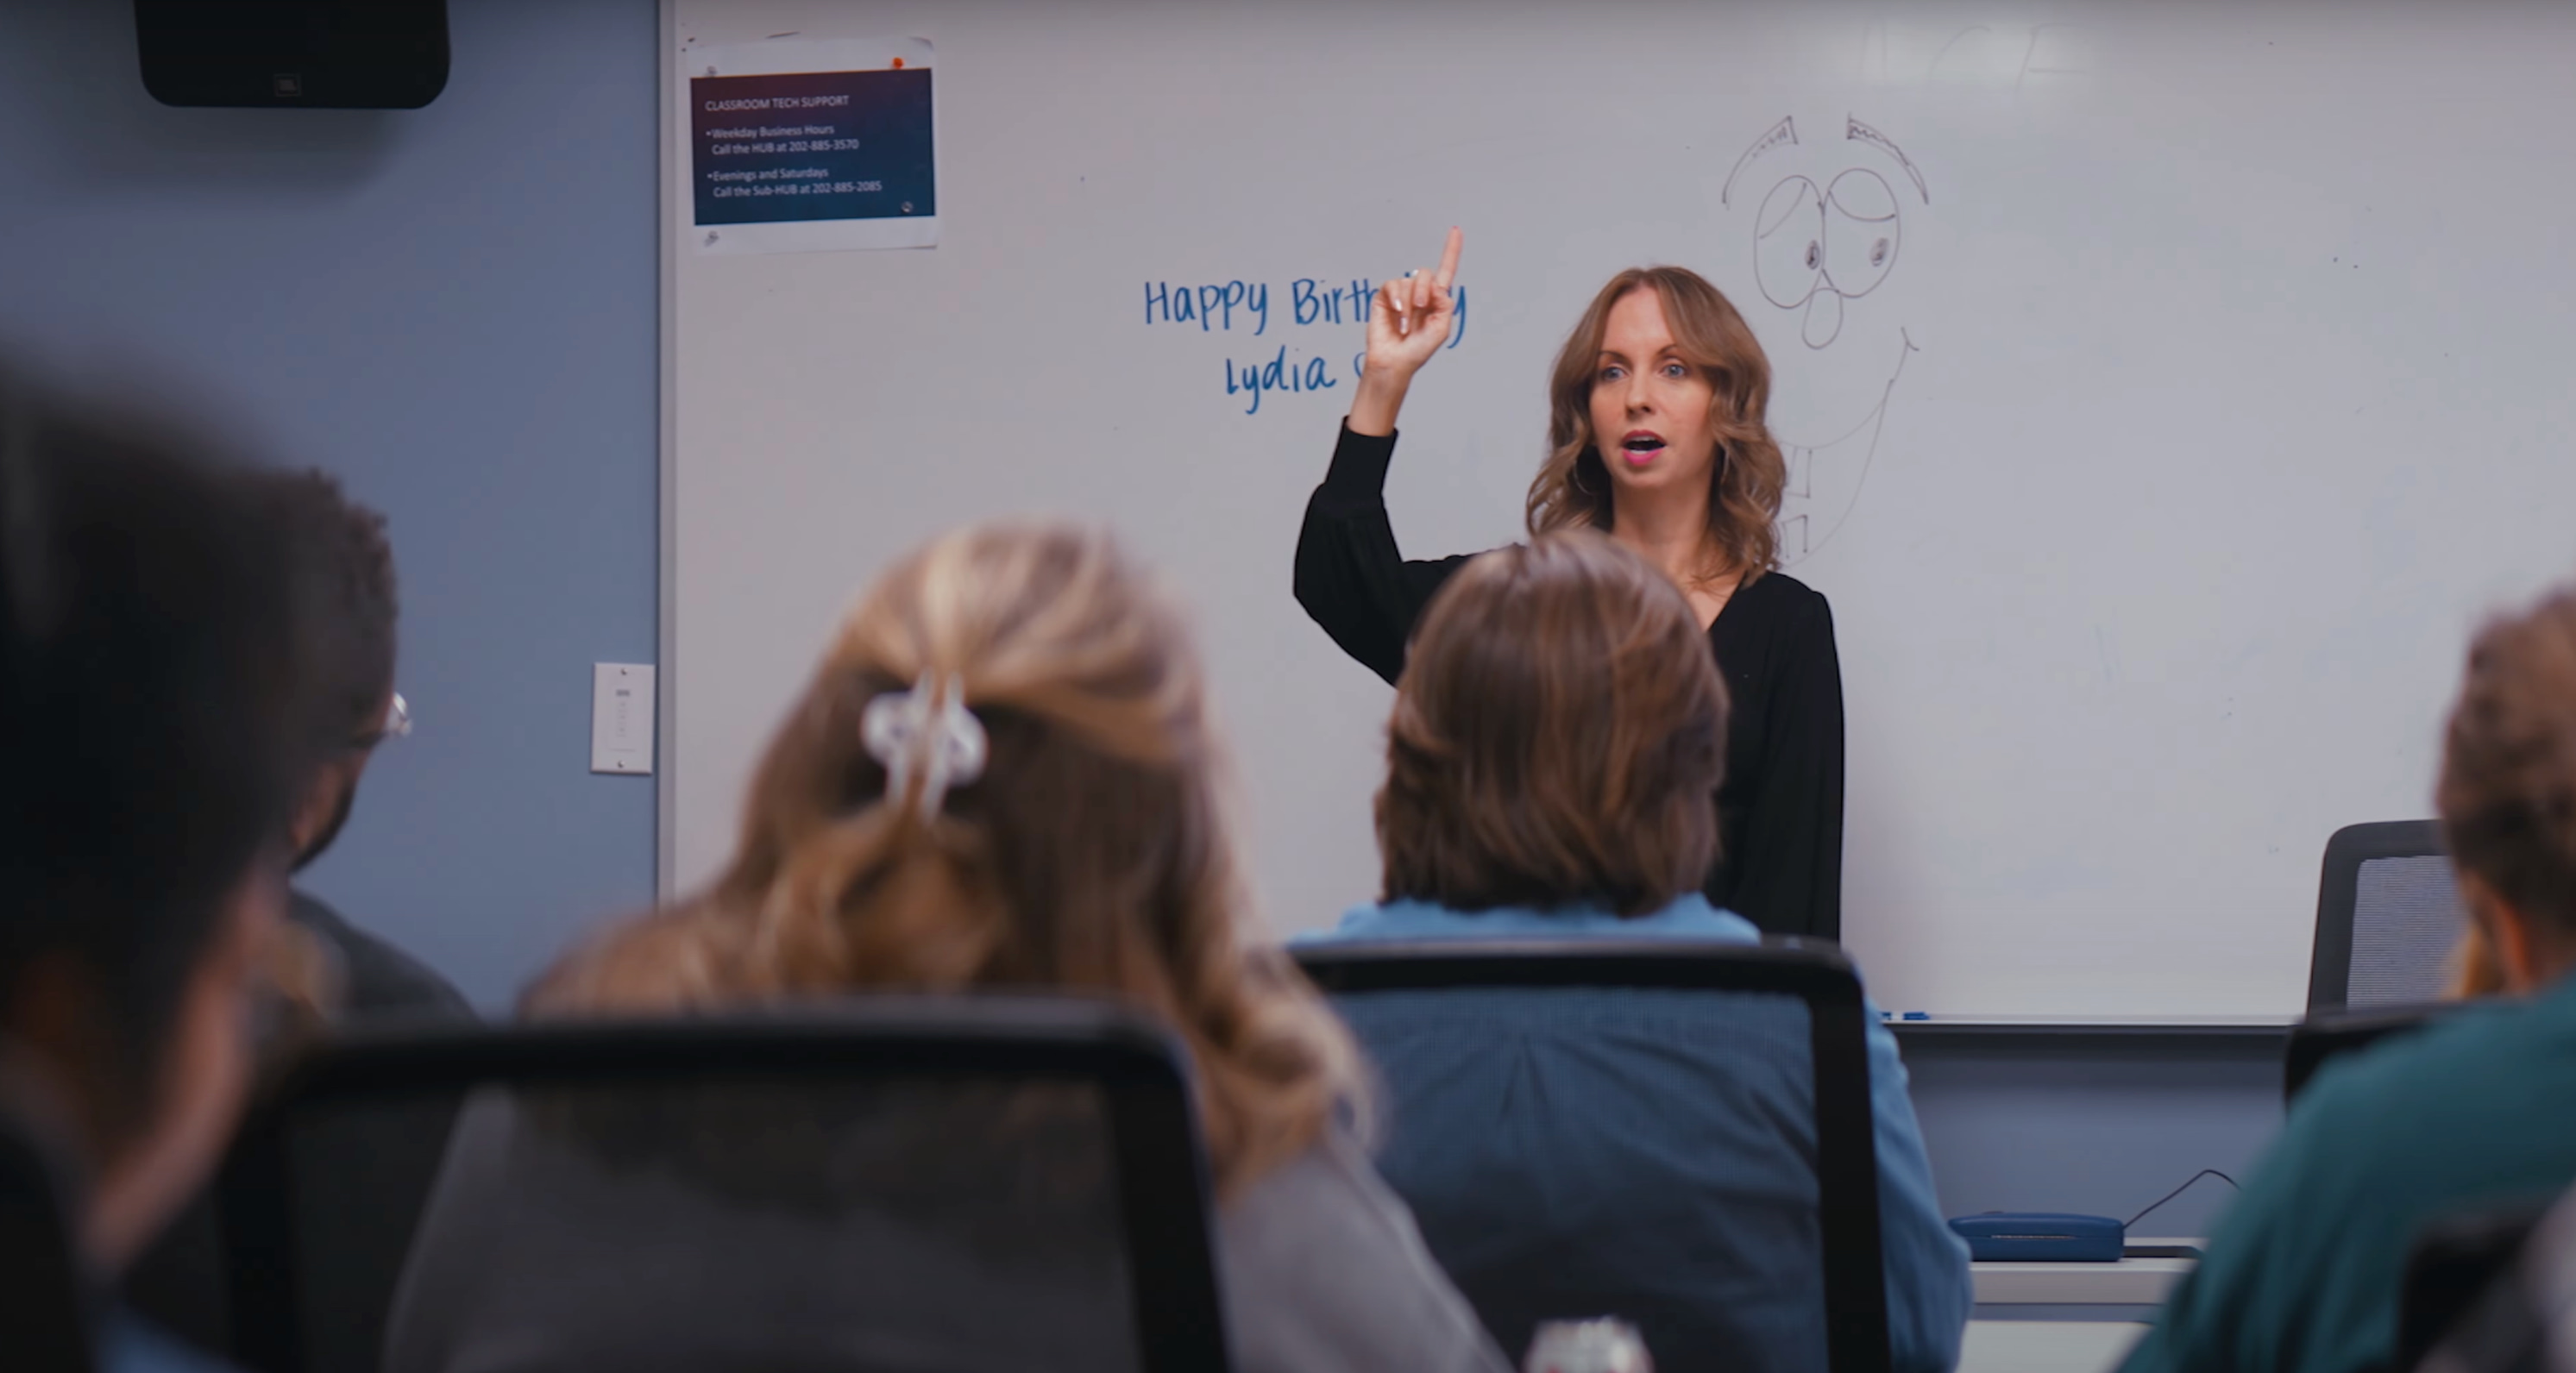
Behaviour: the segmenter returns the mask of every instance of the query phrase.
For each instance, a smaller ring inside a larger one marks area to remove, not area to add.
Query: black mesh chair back
[[[1587,939],[1555,941],[1358,942],[1292,946],[1297,961],[1333,999],[1388,1076],[1383,1171],[1414,1209],[1429,1245],[1506,1351],[1524,1349],[1539,1321],[1613,1315],[1636,1322],[1662,1373],[1825,1364],[1837,1373],[1879,1373],[1890,1353],[1863,992],[1849,962],[1833,946],[1785,939],[1764,945]],[[1764,1339],[1741,1324],[1759,1304],[1708,1290],[1648,1289],[1630,1279],[1640,1263],[1661,1273],[1669,1265],[1796,1296],[1786,1309],[1798,1326]],[[1761,1254],[1712,1254],[1713,1241],[1675,1219],[1695,1207],[1721,1207],[1779,1242]],[[1781,1185],[1715,1196],[1698,1158],[1759,1153],[1781,1163]],[[1408,1121],[1473,1115],[1476,1137],[1456,1152],[1415,1160],[1405,1146]],[[1397,1060],[1441,1065],[1403,1077],[1385,1065]],[[1688,1041],[1705,1049],[1678,1067],[1674,1046]],[[1544,1051],[1550,1068],[1534,1057],[1507,1062],[1499,1055]],[[1549,1166],[1568,1155],[1586,1160],[1572,1169]]]
[[[1181,1051],[1159,1027],[1105,1003],[1060,998],[887,996],[723,1016],[352,1034],[299,1060],[248,1123],[220,1182],[235,1358],[265,1373],[573,1369],[937,1373],[1041,1367],[1121,1373],[1226,1367],[1204,1166]],[[382,1250],[382,1208],[348,1209],[339,1156],[383,1137],[383,1122],[452,1114],[442,1167],[409,1236],[376,1348],[352,1347],[334,1316],[340,1256]]]
[[[0,1083],[0,1365],[27,1373],[92,1373],[95,1365],[94,1330],[97,1296],[77,1249],[77,1192],[64,1154],[51,1133],[15,1105],[9,1084]]]
[[[328,1147],[307,1147],[298,1181],[301,1203],[314,1214],[329,1215],[330,1260],[304,1275],[309,1351],[318,1367],[354,1367],[374,1358],[383,1346],[392,1298],[420,1216],[442,1165],[461,1094],[428,1094],[347,1114],[327,1127]],[[211,1188],[192,1200],[120,1279],[125,1305],[167,1333],[203,1349],[234,1347],[220,1199]],[[378,1029],[400,1024],[445,1024],[441,1021],[379,1022]]]
[[[2308,1003],[2310,1011],[2399,1007],[2431,1001],[2442,993],[2450,953],[2467,927],[2453,873],[2433,820],[2353,824],[2330,837],[2323,861]]]
[[[2446,1221],[2419,1238],[2410,1260],[2401,1298],[2397,1366],[2427,1373],[2576,1373],[2576,1204],[2563,1196],[2541,1213],[2510,1209]],[[2476,1293],[2461,1297],[2463,1285],[2484,1275]]]
[[[2547,1197],[2492,1204],[2435,1216],[2421,1227],[2409,1246],[2399,1292],[2393,1367],[2412,1368],[2426,1358],[2446,1336],[2463,1325],[2484,1294],[2514,1271],[2518,1259],[2554,1199]]]
[[[2337,1057],[2362,1050],[2382,1040],[2413,1033],[2475,1003],[2462,1002],[2433,1002],[2375,1010],[2329,1011],[2313,1013],[2291,1030],[2285,1053],[2284,1101],[2294,1101],[2321,1068]]]

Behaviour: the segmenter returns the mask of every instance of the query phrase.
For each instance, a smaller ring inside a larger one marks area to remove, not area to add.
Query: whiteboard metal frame
[[[2091,1038],[2099,1037],[2238,1038],[2285,1040],[2299,1022],[2299,1017],[2211,1016],[2132,1017],[2087,1019],[2047,1016],[1946,1016],[1915,1020],[1890,1018],[1882,1022],[1901,1038],[1928,1037],[2025,1037]]]
[[[677,659],[676,646],[677,531],[676,526],[677,429],[675,420],[678,335],[675,319],[677,242],[671,209],[676,173],[672,131],[676,69],[676,0],[657,0],[656,188],[658,377],[657,382],[657,458],[656,677],[661,686],[656,731],[654,888],[657,905],[674,899],[676,858]]]
[[[655,895],[658,904],[676,900],[677,830],[678,688],[677,601],[678,574],[676,397],[678,364],[677,277],[680,244],[674,217],[679,171],[673,122],[677,114],[677,0],[657,0],[656,189],[658,374],[657,579],[657,680],[660,685],[655,774]],[[2285,1037],[2298,1017],[2146,1017],[2080,1020],[2051,1017],[1970,1016],[1909,1021],[1893,1018],[1884,1023],[1906,1037],[2096,1035]]]

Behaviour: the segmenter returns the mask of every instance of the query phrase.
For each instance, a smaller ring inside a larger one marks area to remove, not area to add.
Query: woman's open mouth
[[[1629,432],[1622,440],[1621,449],[1625,461],[1633,468],[1642,468],[1651,464],[1665,447],[1665,440],[1660,436],[1649,431],[1638,430]]]

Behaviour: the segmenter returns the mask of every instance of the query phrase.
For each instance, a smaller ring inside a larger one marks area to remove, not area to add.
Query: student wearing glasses
[[[309,628],[303,737],[313,761],[284,828],[292,872],[301,873],[328,851],[351,812],[360,781],[378,746],[410,732],[407,704],[395,689],[397,597],[394,565],[381,514],[347,499],[335,479],[316,471],[256,470],[239,476],[261,516],[280,533],[299,567]],[[474,1018],[467,1000],[427,964],[348,920],[309,891],[291,889],[285,924],[270,953],[271,1050],[288,1034],[382,1018],[456,1022]],[[228,1347],[230,1322],[219,1224],[209,1197],[193,1202],[127,1276],[128,1299],[165,1329],[204,1348]],[[447,1118],[435,1113],[389,1127],[346,1192],[384,1210],[384,1233],[398,1235],[433,1177]],[[384,1292],[389,1291],[403,1256],[393,1250],[349,1260],[318,1278],[327,1314],[316,1334],[330,1349],[371,1350],[380,1336]]]
[[[323,631],[315,673],[317,715],[312,729],[326,759],[309,782],[289,827],[295,872],[302,873],[327,852],[351,814],[361,779],[380,744],[410,734],[409,707],[395,687],[398,606],[396,572],[382,514],[346,498],[336,480],[318,471],[261,473],[252,478],[273,518],[294,533]],[[311,937],[306,946],[319,958],[306,981],[316,1012],[335,1018],[395,1015],[459,1020],[472,1016],[467,1002],[446,979],[414,957],[354,923],[300,887],[293,895],[288,920]]]

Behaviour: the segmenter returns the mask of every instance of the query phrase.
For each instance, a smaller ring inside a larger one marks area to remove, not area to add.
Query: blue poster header
[[[931,69],[880,70],[699,77],[690,79],[695,223],[704,226],[838,220],[925,218],[937,215],[933,146]]]

